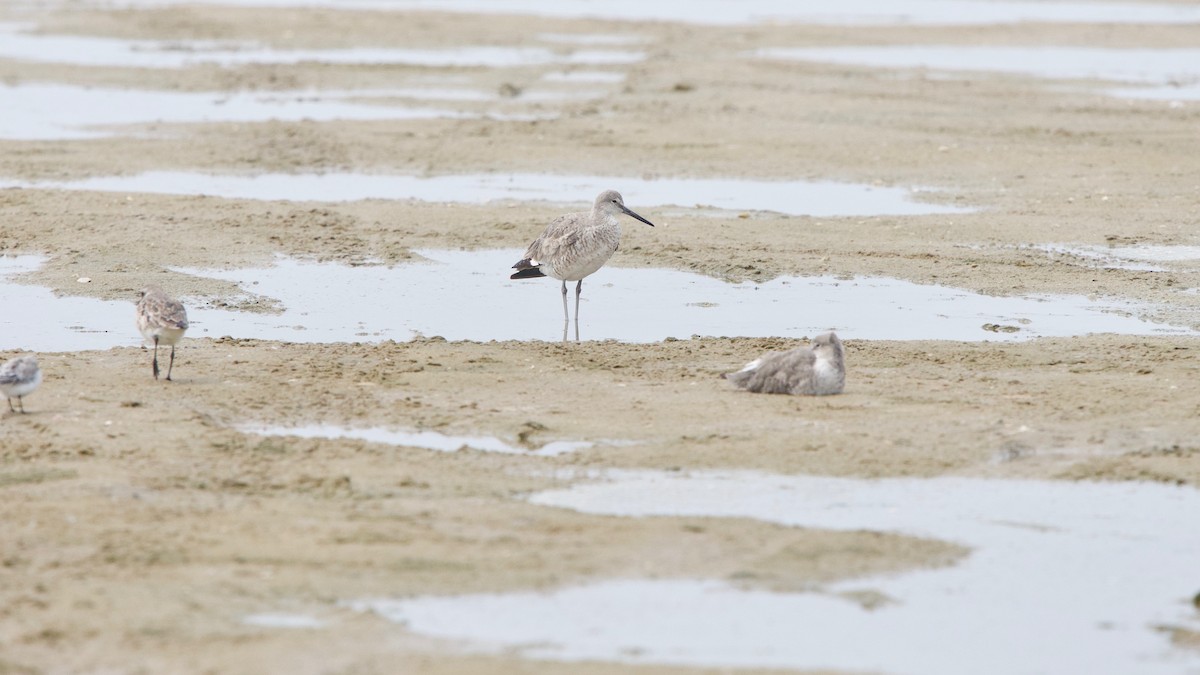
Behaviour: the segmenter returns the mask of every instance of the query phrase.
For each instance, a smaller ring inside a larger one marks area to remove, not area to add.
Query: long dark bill
[[[654,224],[649,221],[631,210],[622,205],[620,205],[621,210],[626,214],[654,228]]]

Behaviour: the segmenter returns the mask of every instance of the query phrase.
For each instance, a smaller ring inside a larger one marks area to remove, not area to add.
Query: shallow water
[[[1043,251],[1060,260],[1064,257],[1081,259],[1101,268],[1159,272],[1169,271],[1185,263],[1193,265],[1200,263],[1200,246],[1175,245],[1171,246],[1154,245],[1121,246],[1115,247],[1088,245],[1056,244],[1044,244],[1030,247]]]
[[[1177,262],[1200,262],[1200,246],[1178,245],[1137,245],[1135,246],[1089,247],[1093,250],[1124,259],[1166,263]]]
[[[444,452],[455,452],[466,449],[488,452],[537,456],[556,456],[592,447],[595,443],[584,441],[554,441],[533,449],[509,444],[495,437],[479,436],[448,435],[433,431],[420,431],[389,429],[382,427],[353,428],[326,424],[314,424],[298,426],[264,425],[244,425],[237,428],[241,431],[266,436],[333,439],[354,439],[390,445],[421,448]],[[623,444],[618,441],[607,444]]]
[[[746,472],[704,473],[612,472],[610,480],[533,495],[532,503],[617,516],[707,516],[752,518],[796,527],[883,531],[948,540],[972,547],[971,555],[950,568],[880,576],[833,584],[819,593],[774,593],[742,590],[716,580],[613,580],[543,592],[361,600],[350,605],[404,623],[409,631],[470,643],[471,647],[514,651],[525,657],[574,661],[587,659],[714,666],[818,668],[906,673],[1181,673],[1200,669],[1200,653],[1172,649],[1158,624],[1200,628],[1189,598],[1197,591],[1196,561],[1200,559],[1200,491],[1156,484],[1009,481],[957,478],[872,480],[759,474]],[[857,592],[883,592],[893,602],[868,610],[841,594]]]
[[[915,190],[826,181],[763,181],[728,179],[661,179],[647,180],[615,176],[495,173],[424,176],[350,173],[222,175],[191,172],[161,171],[129,176],[107,176],[74,181],[28,181],[0,179],[0,189],[9,187],[177,194],[197,194],[242,199],[337,202],[370,199],[416,199],[424,201],[480,204],[505,200],[533,200],[590,205],[599,192],[618,186],[629,206],[654,221],[644,210],[647,206],[668,205],[706,209],[769,211],[793,215],[832,216],[867,215],[907,215],[966,212],[971,209],[914,201]]]
[[[1191,48],[1163,49],[1111,49],[1101,48],[1022,46],[1018,47],[980,46],[897,45],[889,46],[814,48],[778,48],[758,50],[752,53],[760,58],[819,62],[889,68],[922,68],[950,71],[984,71],[1017,74],[1059,79],[1093,79],[1161,85],[1200,82],[1200,49]],[[1132,95],[1133,89],[1123,89]]]
[[[791,0],[696,0],[686,3],[646,2],[642,0],[609,0],[601,4],[587,0],[422,0],[89,0],[90,4],[144,7],[183,4],[211,4],[271,7],[335,7],[344,9],[411,10],[421,9],[451,12],[521,14],[570,18],[599,18],[615,21],[671,21],[720,25],[771,22],[799,22],[821,24],[920,24],[927,25],[1004,24],[1024,22],[1115,23],[1200,23],[1200,8],[1191,5],[1105,2],[1062,2],[963,0],[842,0],[836,3],[795,2]]]
[[[627,64],[639,62],[645,58],[643,51],[590,48],[564,51],[538,47],[462,46],[445,49],[403,49],[376,47],[337,49],[276,49],[246,42],[178,40],[126,40],[117,38],[33,33],[29,25],[0,22],[0,57],[15,60],[115,67],[175,69],[204,65],[230,67],[251,64],[289,64],[306,63],[384,65],[404,65],[428,67],[485,67],[494,68],[553,64]]]
[[[1182,107],[1186,102],[1200,100],[1200,83],[1171,85],[1118,88],[1112,88],[1105,91],[1107,95],[1120,98],[1135,99],[1143,99],[1157,101],[1167,101],[1172,108]]]
[[[142,339],[135,326],[135,297],[128,302],[103,301],[90,298],[66,296],[58,297],[49,288],[13,283],[12,278],[39,269],[46,258],[36,255],[0,256],[0,308],[21,308],[17,311],[0,312],[0,349],[19,349],[41,352],[56,352],[138,345]]]
[[[315,120],[313,121],[459,118],[486,117],[481,114],[466,112],[446,107],[408,107],[395,101],[367,103],[362,99],[404,97],[404,90],[383,92],[301,91],[231,93],[172,92],[116,89],[55,84],[27,84],[11,86],[0,84],[0,96],[5,102],[5,114],[0,116],[0,138],[24,140],[75,139],[116,135],[128,131],[114,128],[124,125]],[[496,119],[509,119],[500,114]]]
[[[1100,301],[1078,296],[998,297],[886,278],[783,277],[764,283],[730,283],[693,273],[660,269],[606,267],[587,279],[581,311],[581,338],[640,342],[700,336],[751,336],[808,337],[833,328],[845,339],[927,339],[1008,341],[1107,332],[1125,334],[1195,334],[1189,330],[1140,320],[1128,314],[1145,308],[1117,301]],[[235,282],[250,295],[276,300],[285,309],[279,314],[251,313],[210,307],[193,298],[183,298],[191,321],[188,337],[236,337],[304,343],[403,341],[422,335],[458,340],[561,340],[563,327],[560,283],[550,279],[508,280],[520,249],[493,251],[419,250],[426,260],[391,267],[309,262],[280,257],[272,267],[225,270],[179,269],[182,273]],[[47,288],[11,283],[12,276],[38,268],[41,257],[0,258],[0,304],[32,308],[29,313],[0,313],[0,349],[24,348],[40,351],[67,351],[139,344],[140,338],[133,325],[133,303],[55,296]],[[1016,332],[991,332],[984,325],[1015,327]]]
[[[252,626],[268,628],[313,629],[324,628],[327,622],[308,615],[279,613],[265,613],[244,616],[242,620],[243,624]]]

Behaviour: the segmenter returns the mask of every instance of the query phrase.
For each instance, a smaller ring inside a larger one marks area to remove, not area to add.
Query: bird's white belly
[[[174,328],[152,327],[148,327],[141,330],[145,339],[152,344],[156,335],[160,345],[174,346],[184,335],[187,329]]]

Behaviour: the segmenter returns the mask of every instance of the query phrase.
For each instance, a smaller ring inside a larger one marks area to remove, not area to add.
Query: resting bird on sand
[[[35,356],[28,355],[14,358],[0,366],[0,392],[7,398],[10,411],[17,412],[11,402],[11,398],[17,397],[21,413],[25,413],[23,406],[23,396],[30,394],[42,383],[42,374]]]
[[[837,394],[843,391],[845,375],[844,354],[842,343],[835,333],[829,332],[816,337],[809,346],[783,352],[770,352],[748,364],[740,371],[721,375],[739,388],[758,393],[809,395],[826,395]]]
[[[551,222],[540,236],[529,246],[522,259],[512,266],[518,271],[509,278],[520,279],[547,276],[561,280],[564,312],[564,342],[566,337],[569,320],[567,304],[567,281],[576,281],[575,334],[579,341],[578,313],[583,279],[601,268],[618,248],[621,231],[618,216],[624,214],[654,227],[652,223],[624,206],[622,195],[613,190],[606,190],[598,195],[590,212],[580,212],[563,215]]]
[[[141,297],[136,307],[137,325],[144,338],[154,343],[154,355],[151,369],[156,380],[159,376],[157,353],[160,344],[172,346],[166,381],[171,381],[175,347],[186,331],[189,324],[184,306],[156,286],[148,286],[141,291]]]

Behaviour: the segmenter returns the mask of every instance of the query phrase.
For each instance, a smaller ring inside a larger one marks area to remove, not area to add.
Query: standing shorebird
[[[159,378],[159,370],[157,352],[160,344],[172,346],[166,381],[171,381],[175,349],[175,345],[182,338],[188,327],[188,320],[184,306],[156,286],[148,286],[141,291],[141,296],[136,308],[137,324],[139,330],[146,340],[154,342],[154,355],[152,363],[152,371],[155,379]]]
[[[35,391],[42,381],[42,374],[35,356],[30,355],[13,358],[0,366],[0,393],[5,394],[11,412],[17,412],[10,401],[12,397],[18,398],[20,412],[24,415],[23,397]]]
[[[809,395],[828,395],[841,393],[844,387],[845,371],[843,345],[835,333],[829,332],[816,337],[809,346],[783,352],[770,352],[748,364],[740,371],[721,375],[739,388],[758,393]]]
[[[608,189],[598,195],[590,212],[571,213],[556,218],[528,248],[522,259],[512,267],[518,271],[510,276],[511,280],[548,276],[562,281],[561,289],[564,309],[564,329],[563,340],[566,341],[569,318],[567,302],[567,281],[576,281],[575,336],[579,341],[578,313],[583,279],[601,268],[618,248],[621,232],[618,215],[625,214],[653,227],[651,222],[626,207],[620,192]]]

